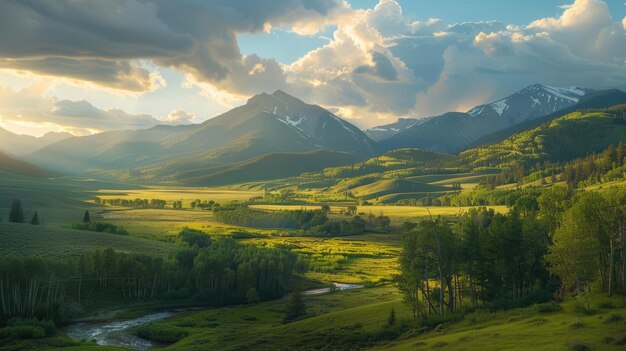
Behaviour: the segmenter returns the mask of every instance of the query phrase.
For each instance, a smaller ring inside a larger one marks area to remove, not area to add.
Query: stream
[[[159,345],[148,340],[135,336],[128,332],[128,329],[147,323],[164,319],[171,317],[179,313],[180,311],[169,310],[160,312],[150,313],[140,317],[132,319],[107,322],[88,323],[84,322],[73,324],[64,329],[64,330],[69,337],[76,340],[94,340],[98,345],[107,346],[116,346],[123,347],[135,350],[146,350]],[[310,296],[320,295],[330,293],[331,287],[321,288],[306,290],[302,292],[303,295]],[[359,285],[338,283],[333,283],[335,291],[342,291],[363,288],[363,285]]]
[[[66,334],[70,337],[76,340],[95,340],[98,345],[115,346],[124,347],[135,350],[146,350],[156,345],[148,340],[135,336],[128,332],[128,329],[134,327],[147,323],[168,318],[178,313],[171,311],[152,313],[137,318],[126,320],[97,323],[87,323],[83,322],[71,325],[65,329]]]

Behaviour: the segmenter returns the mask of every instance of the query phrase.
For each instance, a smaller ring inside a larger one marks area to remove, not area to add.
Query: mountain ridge
[[[129,178],[137,177],[144,181],[175,181],[177,175],[189,171],[220,172],[234,164],[272,153],[299,153],[326,149],[368,157],[378,153],[380,147],[358,128],[319,106],[308,104],[279,90],[271,94],[263,93],[254,96],[246,103],[200,124],[180,126],[158,126],[144,130],[107,132],[58,142],[27,156],[27,160],[42,167],[57,170],[61,169],[80,175],[99,175],[116,179],[121,174]]]
[[[490,103],[477,106],[466,112],[450,112],[437,116],[427,118],[424,122],[416,124],[378,142],[386,150],[416,147],[441,152],[454,154],[464,149],[474,141],[486,135],[559,111],[577,104],[580,99],[587,94],[595,92],[594,90],[576,87],[560,88],[539,84],[533,84],[508,96]]]

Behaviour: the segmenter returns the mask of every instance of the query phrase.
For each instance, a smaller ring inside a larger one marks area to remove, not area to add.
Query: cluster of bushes
[[[329,221],[321,225],[312,227],[307,232],[306,230],[305,235],[312,236],[346,236],[362,234],[366,231],[367,222],[359,216],[354,216],[351,220]]]
[[[265,228],[297,229],[302,230],[303,235],[312,236],[329,236],[354,235],[361,234],[366,230],[367,222],[358,216],[353,216],[350,220],[330,221],[327,216],[328,207],[318,210],[296,210],[266,211],[253,209],[245,205],[231,205],[229,206],[223,206],[214,210],[215,219],[224,223],[248,227]],[[388,218],[383,216],[379,218],[374,216],[371,223],[379,227],[384,226],[389,222]],[[355,213],[356,207],[352,206]]]
[[[229,206],[223,206],[214,210],[214,215],[217,220],[224,223],[242,226],[262,228],[271,228],[300,229],[307,230],[313,227],[322,225],[328,222],[328,218],[323,210],[266,211],[253,209],[245,205],[231,205]]]
[[[21,339],[36,339],[54,335],[56,332],[56,326],[52,321],[46,320],[40,320],[36,318],[11,318],[4,325],[0,324],[0,343],[4,343]]]
[[[169,326],[161,326],[157,324],[148,324],[146,325],[142,325],[137,327],[132,330],[133,334],[145,339],[161,343],[174,343],[179,341],[188,336],[188,332],[182,329]]]
[[[101,205],[106,205],[127,207],[136,208],[162,209],[166,208],[168,203],[166,200],[158,199],[142,199],[138,198],[134,199],[102,199],[98,197],[95,199],[95,203]],[[179,202],[178,201],[174,201],[171,208],[178,208],[177,206]]]
[[[115,225],[110,223],[100,222],[85,222],[81,223],[73,223],[71,226],[72,229],[89,231],[110,233],[114,234],[123,235],[128,235],[127,230],[120,226]]]
[[[199,199],[196,200],[192,201],[190,205],[192,209],[199,209],[208,210],[213,209],[213,207],[221,206],[219,204],[212,200],[205,200],[203,201]]]

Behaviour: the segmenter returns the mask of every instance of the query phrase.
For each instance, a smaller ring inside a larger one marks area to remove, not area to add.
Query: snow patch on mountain
[[[502,116],[503,112],[507,109],[508,109],[509,105],[507,104],[506,99],[504,99],[491,104],[490,106],[491,106],[498,115]]]

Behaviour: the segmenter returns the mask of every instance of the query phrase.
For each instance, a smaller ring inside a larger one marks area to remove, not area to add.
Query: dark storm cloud
[[[262,63],[265,68],[256,70],[256,77],[250,78],[250,62],[245,62],[237,45],[236,36],[238,32],[258,32],[270,25],[281,25],[326,15],[340,4],[337,0],[283,0],[261,1],[229,0],[202,1],[198,0],[174,1],[115,0],[111,1],[85,0],[7,0],[0,2],[0,55],[4,60],[1,67],[27,70],[43,74],[56,75],[93,82],[118,89],[136,91],[153,89],[155,84],[148,84],[148,72],[137,64],[137,60],[151,60],[157,64],[182,68],[194,74],[198,80],[205,80],[233,91],[246,90],[249,82],[256,87],[263,77],[268,77],[270,84],[282,79],[278,64],[273,59]],[[76,64],[76,69],[71,73],[70,64]]]

